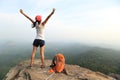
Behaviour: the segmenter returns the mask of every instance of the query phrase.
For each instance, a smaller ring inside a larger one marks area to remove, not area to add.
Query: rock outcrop
[[[110,73],[109,76],[111,76],[118,80],[120,80],[120,74],[118,74]]]
[[[4,79],[2,80],[117,80],[113,78],[104,74],[99,72],[95,72],[85,68],[81,67],[77,65],[72,65],[66,64],[65,67],[67,71],[68,75],[67,75],[63,73],[55,73],[49,74],[48,71],[50,68],[51,60],[45,60],[46,66],[45,68],[41,69],[40,66],[41,62],[40,64],[40,60],[37,60],[36,58],[34,66],[30,68],[28,67],[26,66],[28,66],[30,61],[28,60],[22,62],[17,65],[10,70],[9,71],[6,75]]]

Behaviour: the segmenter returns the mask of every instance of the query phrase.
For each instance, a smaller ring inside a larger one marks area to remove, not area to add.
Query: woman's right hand
[[[20,13],[24,14],[23,13],[23,10],[21,9],[20,8]]]
[[[53,13],[54,13],[56,9],[54,7],[53,9]]]

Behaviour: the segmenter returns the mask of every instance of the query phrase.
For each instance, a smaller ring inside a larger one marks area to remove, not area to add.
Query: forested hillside
[[[106,74],[113,73],[120,74],[120,51],[116,51],[111,49],[96,47],[92,47],[85,45],[73,43],[71,44],[69,43],[65,44],[61,44],[57,45],[52,43],[48,43],[46,46],[45,53],[45,58],[48,59],[52,59],[55,54],[59,53],[59,52],[64,54],[66,59],[66,63],[79,65],[80,66],[88,68],[95,71],[99,71]],[[28,45],[18,45],[20,46],[13,45],[15,46],[8,45],[6,49],[2,49],[1,47],[0,58],[0,80],[2,79],[9,69],[17,64],[21,61],[25,60],[30,59],[32,48],[32,46]],[[39,58],[39,48],[36,55],[36,58]]]
[[[77,64],[84,67],[88,68],[95,71],[99,71],[106,74],[113,73],[115,73],[120,74],[120,52],[118,51],[113,50],[109,49],[107,49],[95,47],[95,48],[92,49],[82,53],[82,54],[73,55],[69,56],[66,55],[67,62],[70,63]]]

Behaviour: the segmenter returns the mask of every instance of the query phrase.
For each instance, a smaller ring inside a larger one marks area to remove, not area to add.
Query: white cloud
[[[52,8],[55,6],[57,9],[55,13],[46,25],[46,40],[51,41],[73,41],[73,40],[77,42],[100,43],[116,44],[120,44],[120,26],[119,20],[120,22],[120,6],[116,5],[112,6],[110,6],[111,4],[108,5],[111,7],[106,7],[105,4],[108,6],[105,2],[103,7],[101,7],[101,3],[96,7],[98,8],[93,8],[97,5],[92,5],[83,1],[84,4],[83,5],[73,4],[71,4],[76,6],[71,6],[69,2],[68,4],[69,1],[65,1],[53,0],[52,1],[46,0],[35,0],[37,1],[31,0],[32,1],[26,0],[23,6],[23,8],[21,5],[22,3],[22,1],[18,1],[20,2],[20,5],[16,5],[17,9],[16,10],[18,11],[13,11],[14,13],[9,14],[11,13],[1,12],[0,15],[0,25],[1,27],[0,32],[3,34],[0,34],[1,37],[2,35],[2,38],[11,39],[11,38],[14,39],[17,37],[17,39],[33,40],[35,36],[35,30],[33,29],[31,29],[31,24],[24,16],[19,13],[19,8],[21,7],[22,7],[25,11],[30,17],[34,19],[34,16],[37,14],[41,14],[43,15],[43,19],[45,19],[47,15],[51,12]],[[19,35],[18,37],[15,35]],[[74,2],[75,3],[78,1]],[[59,4],[58,6],[56,5]],[[69,7],[64,7],[67,6]]]
[[[52,30],[52,34],[48,29],[48,36],[51,37],[52,35],[52,39],[60,40],[64,41],[65,40],[73,41],[72,40],[84,42],[98,43],[115,44],[120,44],[119,42],[120,40],[120,27],[119,27],[120,25],[119,20],[120,22],[119,7],[115,7],[111,8],[107,8],[99,10],[93,11],[91,11],[87,13],[82,14],[81,12],[80,16],[78,20],[78,17],[77,20],[81,23],[75,23],[70,21],[72,20],[68,20],[67,22],[71,23],[69,24],[65,22],[67,21],[62,21],[62,20],[60,21],[58,20],[52,24],[55,26],[58,26],[54,28],[52,26],[52,29],[50,28]],[[86,21],[83,21],[84,23],[80,22],[83,20],[80,19],[81,15],[83,15],[83,19]],[[75,19],[76,19],[76,18],[72,18]],[[61,22],[59,23],[56,22]]]
[[[30,24],[32,24],[20,14],[0,14],[0,19],[1,17],[0,21],[0,25],[1,27],[0,31],[1,35],[0,33],[1,39],[2,40],[22,40],[20,39],[25,40],[30,39],[34,37],[34,34],[31,34],[35,32],[32,31]]]

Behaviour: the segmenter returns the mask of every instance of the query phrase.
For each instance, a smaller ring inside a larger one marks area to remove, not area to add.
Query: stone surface
[[[30,60],[27,60],[20,63],[11,69],[9,71],[6,75],[4,79],[2,80],[117,80],[113,78],[104,74],[99,72],[95,72],[85,68],[81,67],[77,65],[72,65],[66,64],[65,67],[67,71],[68,75],[67,75],[63,73],[55,73],[49,74],[48,71],[50,68],[51,60],[45,60],[46,67],[42,69],[41,70],[40,65],[41,63],[39,59],[36,59],[35,62],[34,66],[31,68],[28,67],[30,62]]]

